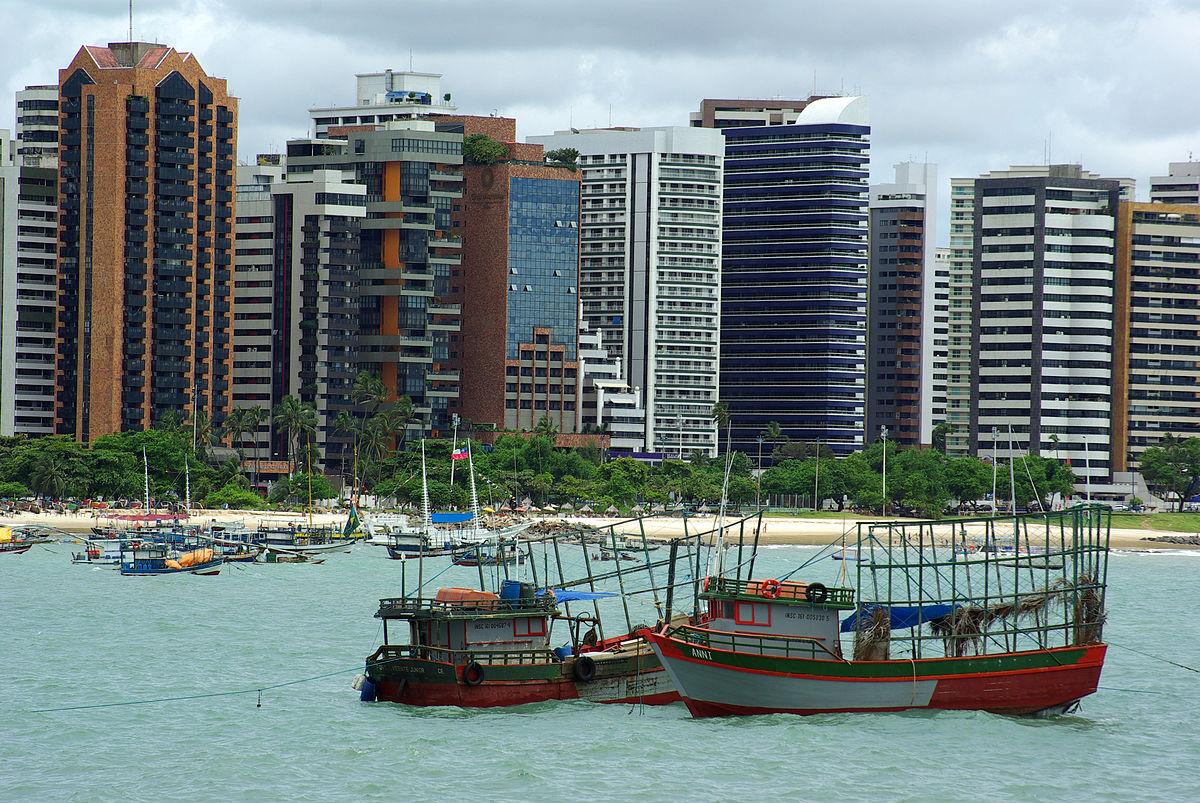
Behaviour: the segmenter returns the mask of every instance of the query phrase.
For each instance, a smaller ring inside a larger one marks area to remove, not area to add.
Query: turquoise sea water
[[[360,703],[349,682],[378,641],[377,599],[399,594],[399,564],[362,545],[321,565],[227,567],[219,577],[121,578],[112,570],[69,565],[69,546],[52,545],[0,560],[0,800],[362,800],[513,800],[838,799],[1193,800],[1200,797],[1200,676],[1113,647],[1101,683],[1104,688],[1072,716],[1034,721],[973,713],[787,716],[692,721],[681,704],[661,708],[552,703],[498,711],[436,710]],[[1200,555],[1113,553],[1107,636],[1113,642],[1200,667],[1200,619],[1194,610]],[[34,713],[32,709],[261,687],[342,670],[340,674],[263,693],[261,708],[254,694],[92,710]],[[764,549],[756,576],[778,575],[815,554],[810,548]],[[454,568],[433,584],[472,584],[476,570]],[[838,565],[827,560],[803,576],[830,580]]]

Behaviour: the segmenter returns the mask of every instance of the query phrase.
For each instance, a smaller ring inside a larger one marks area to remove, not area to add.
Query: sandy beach
[[[849,540],[855,537],[857,519],[767,517],[759,542],[768,545],[824,545],[840,539],[844,534]],[[0,526],[18,526],[39,525],[74,533],[87,533],[95,526],[116,523],[115,516],[135,511],[96,511],[77,513],[22,513],[0,517]],[[199,526],[241,524],[249,528],[307,522],[307,515],[289,512],[200,510],[193,513],[186,523]],[[1111,548],[1125,550],[1165,550],[1196,549],[1200,547],[1143,540],[1148,537],[1189,534],[1150,530],[1113,528],[1110,540]],[[637,534],[641,531],[638,523],[618,518],[570,516],[538,516],[539,520],[604,527],[619,523],[618,532]],[[654,517],[643,520],[647,538],[665,539],[684,535],[683,519],[671,517]],[[342,525],[346,520],[346,512],[312,514],[313,525]],[[715,526],[716,516],[688,517],[688,532],[711,530]],[[896,522],[911,521],[903,519],[888,519]],[[752,536],[747,529],[747,540]]]

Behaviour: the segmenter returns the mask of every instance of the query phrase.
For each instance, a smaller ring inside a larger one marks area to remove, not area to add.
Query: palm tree
[[[231,444],[238,454],[239,464],[243,456],[242,441],[246,432],[251,428],[247,415],[248,409],[234,407],[227,415],[222,425],[222,432],[224,437],[229,438]]]
[[[785,437],[782,433],[780,424],[776,421],[769,421],[763,431],[762,434],[765,440],[769,442],[776,442],[785,440]]]
[[[334,431],[344,435],[351,436],[355,458],[357,461],[358,439],[358,421],[346,410],[339,411],[332,424]],[[344,479],[346,458],[344,448],[342,450],[342,468],[341,472]]]
[[[717,429],[718,443],[720,430],[725,427],[727,434],[727,447],[726,452],[728,453],[731,448],[731,438],[730,413],[728,405],[724,402],[716,402],[711,409],[711,416],[716,425]]]
[[[375,414],[383,403],[387,400],[388,391],[386,386],[377,374],[362,370],[356,377],[351,390],[351,399],[357,405],[364,408],[364,414],[360,417],[363,421]]]
[[[273,416],[273,423],[287,433],[289,459],[291,472],[294,473],[296,465],[296,456],[300,449],[300,444],[303,436],[313,434],[316,429],[316,411],[310,404],[301,402],[295,397],[289,394],[276,406]]]
[[[68,468],[66,463],[61,456],[52,452],[43,452],[35,462],[30,473],[30,488],[40,495],[52,498],[60,498],[65,495]]]
[[[559,433],[558,427],[554,422],[547,414],[543,414],[537,423],[534,430],[537,435],[549,438],[553,441]]]
[[[197,407],[193,413],[193,417],[187,421],[187,428],[193,436],[196,454],[204,456],[211,445],[213,437],[213,427],[212,422],[206,411],[201,407]]]
[[[409,397],[405,395],[398,398],[392,405],[388,415],[392,426],[398,438],[398,448],[403,449],[407,439],[407,427],[413,421],[415,416],[413,403]]]
[[[257,468],[259,456],[259,445],[258,433],[263,423],[269,422],[269,414],[267,409],[263,407],[255,406],[254,407],[242,408],[244,412],[245,421],[248,431],[254,433],[254,462],[252,482],[256,483],[257,479]]]

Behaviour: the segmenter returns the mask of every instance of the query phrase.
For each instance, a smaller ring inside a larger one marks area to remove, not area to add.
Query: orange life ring
[[[766,598],[772,599],[776,599],[780,596],[782,584],[778,579],[769,579],[761,582],[759,588],[759,595]]]

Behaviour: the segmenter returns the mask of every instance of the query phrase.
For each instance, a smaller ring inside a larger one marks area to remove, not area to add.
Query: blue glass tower
[[[823,98],[809,102],[792,122],[760,125],[737,124],[724,127],[726,139],[723,223],[720,395],[731,411],[733,448],[756,455],[758,437],[773,420],[791,441],[819,442],[841,456],[863,445],[867,295],[867,247],[869,128],[865,98]],[[773,122],[780,116],[764,114],[763,120]]]

